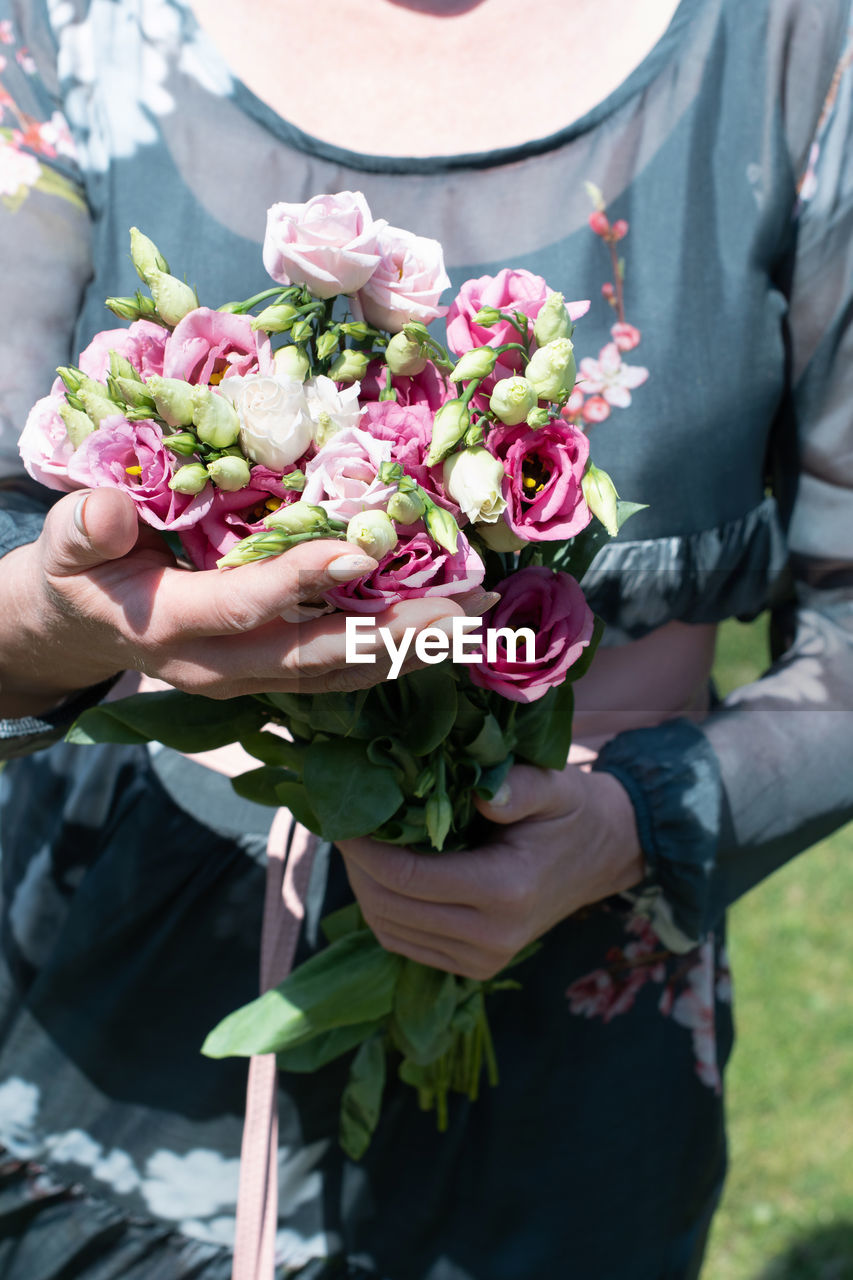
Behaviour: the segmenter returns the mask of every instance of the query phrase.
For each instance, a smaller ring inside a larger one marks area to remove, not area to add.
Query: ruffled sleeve
[[[787,539],[791,581],[790,597],[773,615],[775,661],[763,678],[732,693],[699,728],[685,721],[618,735],[602,752],[597,766],[617,774],[633,797],[649,876],[634,898],[668,946],[680,951],[696,945],[730,903],[783,863],[853,817],[853,341],[853,46],[849,43],[835,74],[801,183],[790,282],[787,324],[791,373],[790,392],[776,449],[773,485]]]

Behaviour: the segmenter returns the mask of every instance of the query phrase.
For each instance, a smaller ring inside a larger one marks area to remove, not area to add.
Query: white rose
[[[277,472],[299,460],[312,443],[312,424],[302,384],[297,379],[250,374],[225,378],[219,386],[220,393],[231,400],[240,418],[240,439],[243,450],[253,460]]]
[[[313,425],[313,438],[319,448],[326,444],[331,437],[342,430],[357,428],[363,411],[358,402],[360,383],[356,382],[339,391],[333,379],[320,375],[306,384],[305,393],[308,409]]]
[[[501,493],[502,483],[505,474],[502,462],[496,458],[481,444],[451,455],[444,462],[443,474],[445,488],[448,494],[472,522],[494,523],[499,519],[507,504]]]

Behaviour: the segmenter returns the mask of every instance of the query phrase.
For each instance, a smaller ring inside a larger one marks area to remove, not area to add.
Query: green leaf
[[[231,783],[234,790],[241,797],[254,803],[277,807],[283,802],[278,798],[277,787],[289,781],[295,781],[296,776],[291,770],[270,766],[263,766],[256,769],[249,770],[232,778]]]
[[[308,719],[315,732],[322,732],[346,737],[353,733],[358,723],[364,701],[363,693],[341,693],[328,692],[312,695]]]
[[[405,1054],[421,1064],[435,1060],[446,1048],[446,1033],[457,1005],[458,994],[456,980],[453,974],[434,969],[409,959],[404,959],[399,975],[394,996],[394,1018],[406,1042]]]
[[[321,835],[321,824],[310,803],[304,783],[296,781],[285,780],[277,783],[275,788],[276,804],[288,809],[296,820],[303,826],[317,835]]]
[[[382,1018],[335,1029],[278,1053],[277,1062],[279,1069],[297,1073],[311,1073],[346,1053],[383,1028],[386,1020]]]
[[[372,1038],[361,1045],[350,1067],[349,1080],[342,1096],[340,1118],[339,1141],[345,1153],[353,1160],[359,1160],[367,1149],[378,1122],[386,1074],[385,1049],[380,1038]]]
[[[320,922],[320,927],[327,941],[331,943],[358,931],[367,929],[360,907],[357,902],[352,902],[324,917]]]
[[[250,733],[242,738],[240,744],[246,752],[267,765],[287,768],[297,774],[301,774],[303,748],[278,734],[267,730]]]
[[[137,695],[90,708],[75,721],[66,737],[69,742],[87,745],[97,742],[120,743],[142,743],[153,740],[185,753],[201,752],[230,744],[259,730],[267,716],[262,703],[248,696],[222,701],[175,691],[159,691]]]
[[[465,748],[466,753],[479,764],[488,766],[500,763],[509,755],[509,748],[496,718],[493,714],[489,713],[485,719],[482,728],[475,738]]]
[[[277,1053],[336,1028],[379,1019],[391,1011],[401,957],[384,950],[369,931],[352,934],[334,943],[298,967],[277,987],[227,1016],[206,1038],[201,1052],[209,1057],[248,1056],[273,1052]]]
[[[319,821],[322,836],[331,841],[369,834],[394,814],[403,801],[403,794],[390,769],[370,762],[364,744],[356,740],[341,738],[310,744],[305,753],[304,780],[311,806]]]
[[[544,697],[535,702],[520,706],[516,719],[516,756],[539,767],[559,770],[565,768],[572,736],[573,692],[571,683],[567,682],[549,691]]]
[[[620,530],[627,520],[640,511],[648,509],[649,504],[636,503],[619,499],[617,502],[617,523]]]
[[[484,799],[491,800],[498,791],[507,777],[515,761],[514,755],[510,755],[500,763],[482,771],[481,775],[476,784],[475,791]]]

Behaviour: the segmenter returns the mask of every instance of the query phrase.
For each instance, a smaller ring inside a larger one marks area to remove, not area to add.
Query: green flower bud
[[[525,376],[535,390],[537,398],[553,402],[565,401],[573,389],[576,375],[575,357],[571,340],[567,338],[559,338],[538,349],[533,355],[525,370]]]
[[[225,449],[236,443],[240,435],[240,421],[237,411],[229,400],[206,387],[200,385],[192,388],[193,408],[193,420],[199,440],[215,449]]]
[[[210,462],[207,469],[211,479],[216,486],[225,492],[235,492],[244,488],[251,482],[251,470],[245,458],[227,454]]]
[[[158,375],[152,375],[147,379],[146,388],[153,398],[157,414],[166,424],[172,427],[190,426],[193,422],[195,409],[194,387],[180,379],[162,377]]]
[[[291,336],[296,343],[305,341],[311,336],[312,328],[310,321],[304,318],[294,321],[291,330]]]
[[[542,347],[555,340],[572,337],[573,325],[566,307],[562,293],[552,292],[547,295],[534,324],[534,336],[538,346]]]
[[[346,348],[338,356],[331,366],[328,375],[332,380],[349,384],[360,380],[364,377],[370,358],[369,353]]]
[[[384,484],[390,484],[402,480],[405,475],[402,465],[396,462],[389,460],[381,462],[378,471],[378,479]]]
[[[463,441],[466,447],[472,447],[480,445],[484,442],[485,436],[482,424],[482,420],[480,419],[469,427],[465,434]]]
[[[425,818],[427,830],[431,843],[436,850],[441,851],[451,827],[453,816],[453,809],[451,801],[445,792],[439,793],[433,792],[425,804]]]
[[[430,448],[425,460],[427,466],[434,465],[446,457],[464,436],[470,425],[470,416],[468,408],[460,399],[447,402],[438,409],[434,418]]]
[[[289,535],[320,531],[328,524],[327,514],[323,508],[299,500],[287,506],[283,506],[268,515],[263,522],[267,528]]]
[[[503,424],[513,426],[525,421],[529,412],[537,405],[537,393],[525,377],[515,376],[499,381],[494,388],[490,398],[490,409]]]
[[[293,378],[303,383],[308,375],[310,368],[309,360],[303,349],[293,344],[280,347],[275,353],[274,358],[275,370],[277,375]]]
[[[109,353],[109,360],[110,372],[114,378],[124,377],[140,383],[142,382],[142,378],[132,364],[124,357],[112,349]]]
[[[295,307],[287,303],[279,303],[267,307],[251,319],[251,329],[256,330],[262,330],[268,333],[280,333],[289,331],[298,313]]]
[[[133,297],[112,297],[105,300],[106,307],[118,317],[131,322],[140,319],[158,320],[157,309],[153,299],[138,293]]]
[[[551,419],[551,415],[546,408],[536,407],[531,410],[526,419],[527,425],[535,429],[546,426]]]
[[[281,483],[284,488],[291,491],[303,491],[306,484],[306,477],[303,471],[297,469],[290,473],[281,477]]]
[[[108,375],[108,384],[111,394],[114,398],[119,399],[126,405],[136,408],[144,408],[150,412],[154,411],[155,407],[154,399],[148,392],[144,384],[140,381],[125,376],[115,377]]]
[[[426,367],[428,360],[420,341],[415,337],[408,335],[404,330],[395,334],[388,343],[385,355],[387,366],[393,375],[402,376],[415,376],[423,371]]]
[[[501,317],[499,311],[493,307],[485,306],[478,312],[474,318],[474,323],[486,327],[492,326],[499,321]]]
[[[404,525],[410,525],[422,518],[426,509],[425,504],[417,492],[406,493],[398,491],[389,500],[386,507],[389,517],[399,524]]]
[[[346,536],[347,541],[358,546],[374,559],[378,560],[395,548],[398,542],[398,537],[392,521],[384,510],[369,510],[358,514],[350,519],[347,525]]]
[[[152,271],[148,282],[157,311],[162,319],[167,325],[174,326],[190,312],[198,308],[199,302],[195,291],[186,283],[163,271]]]
[[[455,554],[458,543],[459,528],[453,516],[446,510],[434,504],[429,504],[426,511],[424,518],[428,532],[436,543],[451,554]]]
[[[318,359],[326,359],[339,349],[339,338],[337,334],[330,331],[326,331],[317,338],[316,347]]]
[[[74,366],[59,366],[56,371],[63,382],[68,392],[73,394],[77,393],[84,384],[88,381],[87,376],[83,374],[81,370]]]
[[[492,550],[499,552],[513,552],[521,549],[528,544],[514,533],[503,520],[499,520],[494,524],[478,524],[476,530],[477,535],[484,544]]]
[[[370,335],[371,331],[370,327],[363,321],[350,321],[341,324],[340,328],[343,333],[357,341],[363,341]]]
[[[67,436],[76,450],[84,439],[96,429],[95,424],[87,414],[63,402],[59,407],[59,412],[65,425]]]
[[[457,383],[474,379],[482,379],[489,376],[494,369],[497,359],[497,354],[493,347],[486,346],[470,350],[462,356],[449,376],[450,380]]]
[[[208,482],[208,472],[206,467],[199,463],[190,463],[179,468],[174,474],[169,483],[169,487],[177,492],[189,495],[195,495],[202,492]]]
[[[183,432],[164,437],[164,446],[170,451],[179,456],[190,457],[199,450],[199,443],[196,437],[188,432]]]
[[[122,408],[107,396],[106,388],[101,388],[99,383],[84,386],[79,390],[78,395],[85,411],[98,428],[105,419],[122,414]]]
[[[170,269],[168,263],[152,240],[135,227],[130,227],[131,259],[136,270],[141,279],[150,286],[150,276],[156,272],[168,273]]]
[[[591,512],[605,527],[611,536],[615,537],[619,533],[618,511],[617,506],[618,494],[609,474],[589,463],[582,480],[583,495]]]
[[[444,461],[443,478],[446,492],[465,514],[470,521],[492,523],[499,519],[507,504],[502,495],[502,488],[505,472],[502,462],[491,454],[484,446],[480,445],[454,453]]]

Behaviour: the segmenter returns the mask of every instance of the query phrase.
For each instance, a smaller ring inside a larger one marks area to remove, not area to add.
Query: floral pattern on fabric
[[[722,1089],[716,1042],[715,1002],[730,1004],[732,999],[731,975],[725,950],[722,946],[716,956],[714,938],[710,936],[691,952],[679,957],[661,946],[660,941],[645,918],[635,915],[628,918],[625,928],[636,939],[621,947],[611,947],[606,954],[607,964],[575,980],[566,991],[571,1013],[608,1022],[632,1009],[639,992],[650,982],[665,985],[658,1003],[659,1012],[692,1032],[696,1076],[719,1096]],[[672,968],[673,959],[679,962]]]

